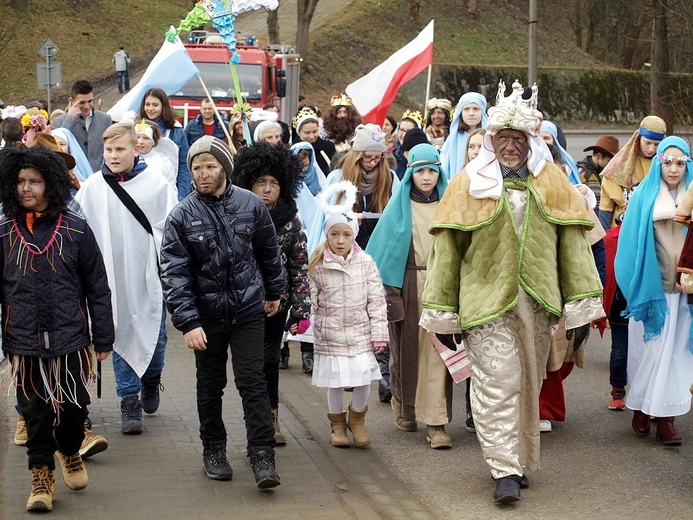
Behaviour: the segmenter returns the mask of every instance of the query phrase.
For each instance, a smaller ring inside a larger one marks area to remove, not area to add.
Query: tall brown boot
[[[273,424],[275,433],[274,435],[275,439],[276,445],[281,446],[286,445],[286,436],[281,432],[278,415],[278,409],[272,409]]]
[[[656,435],[665,445],[680,445],[682,442],[682,438],[677,432],[674,427],[674,417],[658,417],[656,425],[657,432]]]
[[[365,426],[365,416],[368,409],[367,405],[361,412],[354,411],[350,404],[348,409],[349,415],[347,425],[348,429],[351,431],[354,442],[357,447],[365,447],[369,445],[371,441],[370,435]]]
[[[650,432],[650,417],[646,414],[639,410],[635,410],[632,420],[632,428],[638,435],[643,436],[648,436]]]
[[[347,427],[347,416],[346,411],[338,414],[334,414],[328,413],[328,418],[331,423],[331,433],[330,437],[332,445],[336,447],[350,447],[350,441],[346,433]]]

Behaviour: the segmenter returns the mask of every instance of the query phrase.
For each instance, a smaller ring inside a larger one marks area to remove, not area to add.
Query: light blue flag
[[[144,74],[138,83],[108,111],[114,121],[120,121],[126,112],[131,111],[138,112],[144,93],[151,88],[158,87],[162,89],[170,96],[182,88],[192,77],[199,77],[200,73],[188,54],[179,37],[176,35],[173,42],[166,40],[157,54],[150,63]]]

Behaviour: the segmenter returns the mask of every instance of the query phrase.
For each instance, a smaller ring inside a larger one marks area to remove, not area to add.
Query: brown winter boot
[[[87,487],[88,483],[88,477],[87,472],[81,457],[78,453],[70,456],[66,456],[57,450],[56,454],[61,466],[65,483],[71,490],[81,490]]]
[[[674,427],[674,417],[658,417],[656,425],[656,435],[658,439],[662,441],[664,445],[679,445],[682,443],[682,439]]]
[[[55,481],[53,473],[46,465],[40,468],[32,468],[32,490],[26,506],[26,511],[52,511],[52,504],[55,497]]]
[[[362,411],[356,412],[349,404],[349,415],[347,425],[348,429],[351,431],[354,442],[357,447],[365,447],[369,445],[371,441],[370,435],[365,426],[365,416],[368,409],[367,405]]]
[[[280,427],[278,416],[278,409],[272,409],[273,424],[274,428],[274,433],[275,441],[278,446],[286,445],[286,439],[285,435],[281,432]]]
[[[346,415],[346,411],[338,414],[334,414],[328,413],[328,418],[331,423],[331,433],[330,437],[332,445],[336,447],[350,447],[350,441],[346,432],[347,428]]]

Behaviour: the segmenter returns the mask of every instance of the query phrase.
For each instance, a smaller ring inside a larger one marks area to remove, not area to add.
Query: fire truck
[[[261,108],[268,103],[274,103],[279,109],[279,119],[291,125],[291,119],[298,109],[298,102],[301,58],[290,46],[280,45],[259,46],[254,37],[248,37],[236,46],[241,60],[236,66],[243,100],[255,108]],[[218,109],[222,112],[228,112],[236,103],[236,94],[229,66],[231,53],[219,34],[205,31],[192,31],[189,35],[185,48],[200,72],[202,78]],[[198,78],[192,78],[183,88],[169,97],[179,119],[184,125],[199,112],[200,101],[207,96]]]

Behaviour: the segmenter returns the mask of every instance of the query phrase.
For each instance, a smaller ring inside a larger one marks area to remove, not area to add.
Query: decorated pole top
[[[213,26],[217,30],[230,51],[232,64],[237,64],[241,61],[236,48],[237,41],[235,35],[235,17],[243,12],[265,8],[274,11],[278,6],[278,0],[198,0],[194,7],[180,24],[175,32],[190,31],[211,21]]]

